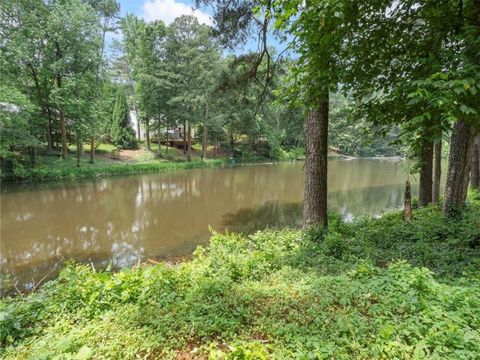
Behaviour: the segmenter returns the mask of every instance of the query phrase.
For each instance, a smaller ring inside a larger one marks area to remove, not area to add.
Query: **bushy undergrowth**
[[[40,166],[33,168],[25,168],[12,174],[2,174],[2,181],[17,181],[40,182],[56,180],[71,180],[112,176],[146,173],[163,172],[168,170],[179,169],[206,168],[207,167],[220,166],[224,164],[224,160],[209,160],[203,161],[182,162],[178,161],[174,162],[168,162],[146,163],[97,165],[93,166],[86,164],[80,167],[73,166],[52,168],[48,166]]]
[[[234,359],[479,359],[480,349],[480,195],[472,194],[468,208],[457,218],[447,220],[437,208],[417,209],[412,222],[403,221],[400,213],[391,213],[380,219],[361,219],[348,224],[333,216],[330,220],[330,232],[322,235],[323,241],[313,232],[306,234],[298,230],[268,230],[249,236],[213,234],[208,248],[198,248],[192,260],[175,266],[165,264],[138,267],[116,273],[94,271],[87,265],[69,264],[58,278],[25,298],[3,299],[0,304],[0,358],[64,359],[126,359],[130,358],[187,359],[197,358]]]

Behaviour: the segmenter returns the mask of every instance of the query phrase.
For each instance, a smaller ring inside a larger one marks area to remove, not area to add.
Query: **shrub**
[[[95,270],[85,265],[68,263],[60,276],[25,298],[7,298],[0,301],[0,357],[7,358],[135,358],[290,359],[408,359],[412,358],[477,359],[480,352],[480,277],[478,273],[480,249],[475,243],[480,225],[480,202],[476,193],[470,195],[468,205],[457,219],[446,218],[434,207],[415,210],[413,222],[404,222],[397,211],[379,219],[365,218],[348,223],[342,222],[337,215],[330,215],[330,232],[308,236],[300,230],[290,229],[261,231],[249,236],[213,233],[208,247],[198,247],[192,260],[176,265],[140,266],[115,273]]]

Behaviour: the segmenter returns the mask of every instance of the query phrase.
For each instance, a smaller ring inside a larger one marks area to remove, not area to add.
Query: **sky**
[[[212,21],[210,15],[204,10],[192,9],[193,2],[184,0],[117,0],[120,4],[122,17],[128,13],[132,13],[139,17],[143,18],[147,21],[160,20],[164,21],[168,25],[177,17],[183,15],[194,15],[200,22],[208,25],[212,25]]]
[[[168,25],[176,18],[182,15],[193,15],[202,23],[209,25],[214,25],[208,10],[209,9],[192,9],[193,1],[189,0],[117,0],[120,5],[120,15],[124,17],[127,13],[131,13],[147,21],[161,20]],[[256,38],[253,38],[243,46],[235,51],[237,54],[248,51],[255,51],[258,47],[258,42]],[[109,34],[106,41],[110,42],[114,38],[121,39],[121,34]],[[281,46],[273,37],[271,43],[277,50],[282,50],[284,46]]]

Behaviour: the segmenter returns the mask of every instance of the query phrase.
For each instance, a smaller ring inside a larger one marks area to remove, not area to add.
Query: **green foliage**
[[[134,131],[130,123],[129,109],[126,96],[122,89],[118,89],[117,92],[112,114],[111,135],[112,142],[116,145],[122,148],[127,149],[134,149],[138,146]]]
[[[6,86],[2,84],[0,87],[0,158],[2,161],[2,165],[1,169],[2,175],[7,174],[14,174],[23,172],[26,161],[22,151],[29,147],[37,146],[39,142],[35,136],[35,130],[33,124],[35,119],[32,115],[36,109],[34,104],[29,101],[29,99],[12,86]]]
[[[328,359],[332,358],[351,359],[431,358],[476,359],[480,350],[480,298],[478,230],[480,226],[480,194],[472,193],[467,207],[457,220],[445,218],[439,209],[432,207],[414,211],[414,220],[406,223],[396,211],[378,219],[361,219],[347,224],[332,214],[329,231],[320,242],[306,236],[299,230],[268,230],[249,236],[213,234],[208,247],[196,249],[193,260],[176,265],[141,266],[116,273],[105,271],[97,272],[89,266],[71,263],[67,264],[58,279],[47,283],[40,290],[23,298],[7,298],[0,301],[0,356],[4,358],[125,358],[146,357],[172,359],[182,357],[220,359]]]
[[[78,168],[73,162],[64,166],[40,165],[34,168],[24,168],[14,173],[2,173],[2,182],[22,181],[31,182],[40,182],[64,180],[74,180],[99,178],[113,176],[130,175],[134,174],[162,172],[179,169],[188,169],[223,166],[226,163],[222,160],[218,159],[217,160],[195,161],[188,163],[182,161],[162,162],[136,163],[112,164],[108,162],[97,162],[93,165],[86,165]]]

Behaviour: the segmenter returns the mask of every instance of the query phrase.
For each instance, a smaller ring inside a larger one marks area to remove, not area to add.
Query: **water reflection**
[[[78,183],[51,185],[3,187],[1,195],[1,230],[0,259],[1,275],[11,274],[20,286],[30,286],[51,271],[51,276],[55,276],[54,265],[60,261],[71,258],[103,267],[111,263],[116,268],[131,266],[144,259],[190,254],[198,244],[207,240],[209,236],[208,225],[220,231],[226,228],[237,231],[249,232],[269,226],[284,225],[293,226],[299,224],[303,197],[303,163],[281,163],[246,166],[234,168],[180,171],[169,174],[135,176]],[[339,212],[346,218],[364,214],[376,215],[386,209],[401,206],[405,173],[403,162],[385,160],[350,160],[329,161],[329,194],[330,208]]]
[[[231,231],[248,234],[268,227],[272,228],[279,227],[296,227],[301,226],[302,220],[303,202],[289,203],[269,202],[258,207],[246,208],[241,209],[237,212],[224,215],[223,226]],[[379,216],[386,211],[398,208],[403,200],[403,194],[404,188],[400,185],[395,185],[391,186],[387,186],[347,191],[340,191],[328,193],[329,208],[342,215],[345,220],[353,220],[354,217],[360,215],[355,209],[363,209],[365,214],[373,216]]]

